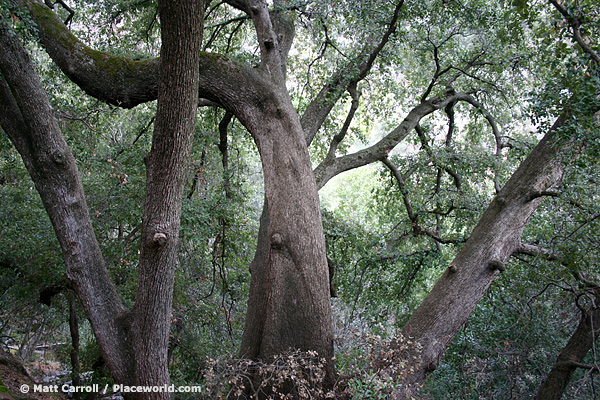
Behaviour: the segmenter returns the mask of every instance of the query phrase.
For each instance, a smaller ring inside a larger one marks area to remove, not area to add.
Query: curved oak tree
[[[329,281],[318,189],[338,173],[379,161],[389,166],[388,154],[434,112],[446,111],[459,102],[472,106],[490,123],[500,152],[502,144],[493,118],[470,92],[432,91],[441,81],[440,76],[454,69],[441,70],[436,56],[437,68],[422,97],[401,122],[378,142],[355,153],[336,157],[337,146],[343,140],[359,101],[358,83],[366,78],[397,29],[404,2],[395,2],[380,34],[366,37],[358,54],[334,71],[300,117],[286,86],[287,56],[294,38],[294,22],[276,10],[285,9],[289,2],[275,0],[271,11],[264,0],[225,0],[252,20],[260,50],[260,65],[250,66],[226,56],[201,51],[203,15],[207,4],[204,0],[159,1],[162,45],[160,59],[135,60],[94,50],[78,40],[46,5],[36,0],[18,0],[35,21],[40,42],[63,73],[89,95],[112,105],[129,108],[150,101],[159,100],[152,149],[147,158],[147,181],[142,232],[138,288],[134,307],[126,309],[110,280],[93,231],[75,161],[64,140],[37,75],[19,39],[4,20],[0,34],[0,124],[19,151],[50,216],[62,248],[68,276],[79,297],[115,381],[126,384],[157,385],[169,382],[167,354],[173,283],[183,186],[198,102],[202,98],[234,115],[252,135],[259,152],[264,172],[265,198],[256,253],[250,266],[251,282],[247,318],[239,355],[266,360],[288,349],[315,350],[325,359],[326,385],[334,385],[333,344]],[[566,110],[489,206],[461,252],[401,332],[421,344],[411,367],[399,372],[401,338],[380,361],[386,372],[404,382],[409,391],[435,369],[442,355],[510,255],[518,249],[524,226],[543,198],[543,193],[559,179],[562,169],[559,155],[570,146],[555,134],[572,115]],[[346,91],[353,100],[344,129],[332,139],[327,157],[313,171],[308,147]],[[465,76],[482,62],[475,58],[456,71]],[[168,394],[155,393],[153,398],[168,398]],[[401,389],[395,394],[400,399],[407,394]]]
[[[157,98],[159,102],[152,150],[147,158],[147,184],[138,288],[135,304],[131,310],[125,309],[108,277],[91,225],[75,162],[65,143],[31,63],[14,33],[5,29],[1,38],[7,43],[2,58],[3,100],[2,125],[20,152],[41,195],[61,243],[69,277],[79,296],[112,374],[118,382],[150,385],[168,383],[166,351],[168,344],[173,278],[183,182],[193,129],[195,111],[199,96],[210,100],[231,111],[253,135],[262,159],[265,179],[265,223],[262,229],[267,239],[252,265],[254,295],[262,298],[251,303],[242,355],[266,359],[290,348],[316,351],[326,360],[329,382],[333,380],[333,348],[328,273],[317,189],[300,120],[287,93],[281,47],[265,2],[231,2],[252,16],[263,56],[259,68],[252,68],[220,56],[201,52],[200,45],[204,2],[184,2],[179,10],[160,6],[162,46],[160,60],[135,61],[92,50],[76,39],[44,4],[34,1],[23,2],[30,11],[39,28],[41,42],[65,74],[92,96],[112,104],[129,107]],[[30,102],[43,103],[28,109]],[[20,71],[29,71],[26,80]],[[36,87],[22,86],[24,81]]]

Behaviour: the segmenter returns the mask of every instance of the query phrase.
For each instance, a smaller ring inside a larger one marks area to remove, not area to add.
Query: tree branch
[[[548,0],[556,9],[563,16],[570,26],[572,30],[574,39],[584,52],[590,55],[596,64],[600,65],[600,57],[585,41],[581,35],[581,23],[580,19],[571,15],[566,8],[563,7],[558,0]]]
[[[408,194],[405,183],[404,178],[398,169],[392,161],[388,158],[386,158],[381,161],[392,173],[398,183],[398,187],[402,195],[403,202],[407,211],[407,215],[412,224],[413,228],[413,233],[417,233],[418,218],[413,211]]]
[[[331,178],[342,172],[378,161],[383,161],[392,149],[408,136],[408,135],[417,125],[421,119],[437,110],[442,109],[450,103],[458,100],[465,96],[464,94],[456,94],[444,100],[435,99],[435,101],[425,101],[413,108],[399,125],[378,142],[369,147],[354,153],[331,159],[331,158],[323,160],[314,170],[317,181],[318,188],[323,187]]]
[[[586,364],[570,360],[559,362],[555,365],[560,368],[564,367],[573,368],[578,368],[592,370],[592,372],[599,372],[599,367],[596,365]]]
[[[430,237],[437,243],[445,244],[456,243],[459,241],[448,239],[444,239],[438,236],[437,232],[424,228],[420,225],[418,216],[414,211],[411,204],[408,191],[405,184],[404,178],[396,166],[389,158],[386,158],[381,161],[393,174],[398,184],[409,220],[411,221],[412,231],[413,236],[419,236],[424,235]]]
[[[496,194],[501,190],[498,167],[502,156],[502,149],[507,146],[503,141],[499,128],[495,119],[471,94],[461,95],[460,100],[469,103],[479,111],[488,122],[491,128],[495,140],[496,148],[495,154],[496,160],[496,164],[494,168],[494,183]]]
[[[250,11],[250,15],[253,20],[261,53],[261,68],[272,80],[280,85],[285,86],[285,69],[284,64],[285,60],[282,60],[279,39],[274,29],[273,22],[270,15],[267,4],[265,0],[247,0]]]
[[[249,15],[250,15],[250,5],[248,0],[225,0],[224,2],[235,8],[244,12]]]
[[[555,261],[562,258],[557,254],[551,250],[537,246],[524,243],[520,243],[518,247],[515,248],[512,255],[519,254],[526,255],[534,257],[543,257],[548,260]]]
[[[597,339],[597,334],[600,327],[600,308],[594,307],[586,312],[582,312],[582,316],[578,325],[567,343],[558,356],[557,360],[540,386],[535,396],[534,400],[559,400],[562,396],[572,376],[577,368],[589,369],[592,372],[598,372],[598,366],[583,363],[586,356],[593,347]]]
[[[102,101],[119,107],[130,108],[143,103],[156,100],[158,92],[158,74],[159,58],[136,60],[94,50],[84,44],[72,34],[52,11],[36,0],[19,0],[26,6],[37,25],[41,42],[50,56],[68,78],[78,85],[89,95]],[[244,123],[244,116],[248,114],[248,107],[264,107],[270,105],[269,98],[273,95],[271,86],[255,69],[237,62],[224,56],[202,52],[200,62],[199,97],[230,110]]]
[[[56,4],[60,4],[69,14],[65,21],[64,22],[65,25],[69,25],[74,15],[74,11],[62,0],[57,0],[56,3],[52,3],[51,0],[44,0],[46,5],[51,9],[54,9],[54,5]]]
[[[396,5],[386,31],[379,41],[374,45],[374,38],[368,38],[365,45],[359,55],[338,70],[332,74],[328,82],[313,99],[304,112],[301,118],[301,122],[305,135],[307,144],[310,145],[316,134],[337,102],[351,83],[358,83],[366,77],[370,71],[376,59],[382,50],[389,41],[392,34],[396,31],[397,23],[404,0],[400,0]]]
[[[545,190],[556,182],[562,174],[561,152],[569,148],[573,142],[560,140],[557,132],[568,120],[566,113],[559,118],[526,159],[521,164],[486,210],[464,246],[423,302],[402,329],[403,338],[409,337],[421,345],[420,350],[411,351],[411,355],[422,361],[415,369],[406,376],[401,377],[403,387],[410,391],[413,385],[422,383],[438,364],[442,355],[480,300],[500,269],[496,265],[502,265],[519,244],[526,223],[540,203],[540,199],[529,202],[524,202],[527,192]],[[394,345],[391,351],[393,356],[381,361],[386,365],[388,373],[393,376],[399,376],[394,371],[395,364],[405,357]],[[396,398],[407,398],[399,392],[395,392]]]
[[[430,32],[428,31],[427,39],[429,43],[433,46],[433,54],[435,66],[435,71],[433,77],[432,77],[428,86],[421,98],[421,101],[425,101],[429,96],[435,85],[440,77],[452,69],[452,67],[446,67],[442,71],[439,56],[439,48],[454,36],[459,34],[455,30],[445,39],[443,40],[441,44],[437,45],[431,40],[430,36]]]
[[[341,142],[345,137],[347,133],[354,116],[359,105],[359,101],[361,93],[356,89],[356,83],[352,83],[348,88],[348,91],[352,99],[352,102],[350,108],[343,126],[338,134],[334,136],[332,140],[327,154],[326,159],[331,159],[335,158],[335,153],[338,147]]]
[[[443,165],[438,159],[427,142],[424,131],[418,123],[415,129],[419,138],[422,146],[425,151],[434,165],[439,168],[447,172],[454,180],[455,185],[459,191],[462,185],[461,181],[461,177],[454,171],[448,167]]]

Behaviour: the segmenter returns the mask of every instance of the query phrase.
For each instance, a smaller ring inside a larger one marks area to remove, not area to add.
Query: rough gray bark
[[[265,180],[265,202],[259,235],[258,248],[250,269],[252,276],[249,303],[241,349],[241,356],[266,359],[289,349],[314,350],[327,360],[332,372],[333,343],[329,297],[329,284],[323,232],[317,190],[302,133],[297,117],[292,121],[296,127],[286,127],[287,137],[279,134],[282,128],[277,126],[285,122],[276,118],[268,124],[273,126],[273,136],[259,139],[258,144],[263,161]]]
[[[52,222],[61,246],[67,274],[98,337],[98,343],[105,352],[108,364],[116,380],[123,381],[128,378],[130,371],[130,347],[126,340],[126,324],[123,319],[126,311],[107,273],[101,253],[95,238],[75,160],[61,133],[41,84],[29,58],[16,35],[4,29],[0,33],[0,68],[2,75],[0,82],[0,123],[21,155]]]
[[[199,64],[203,24],[204,0],[173,1],[159,1],[159,13],[161,24],[161,50],[158,101],[151,152],[147,158],[147,170],[146,193],[141,238],[141,248],[137,295],[133,309],[131,334],[134,341],[135,364],[133,378],[135,384],[159,386],[170,383],[168,367],[168,347],[175,266],[177,262],[177,248],[183,191],[187,171],[195,124],[198,95]],[[138,397],[146,399],[171,397],[165,393],[153,393]]]
[[[289,97],[285,84],[285,71],[276,34],[265,1],[248,1],[261,49],[262,59],[260,71],[273,89],[267,106],[242,121],[252,134],[258,147],[263,166],[265,185],[265,201],[259,236],[258,248],[250,269],[252,276],[246,323],[240,352],[242,356],[268,360],[279,353],[292,349],[317,351],[325,360],[329,383],[333,384],[333,344],[331,311],[329,299],[329,282],[324,239],[317,188],[301,124]]]
[[[264,170],[268,224],[263,230],[267,243],[258,247],[266,250],[258,255],[252,265],[253,280],[247,320],[249,324],[243,341],[242,354],[267,359],[279,352],[294,348],[316,351],[327,360],[328,370],[333,371],[331,359],[333,355],[331,319],[327,265],[317,190],[302,128],[285,87],[285,70],[282,56],[287,50],[279,45],[279,38],[289,39],[276,31],[265,1],[235,2],[250,14],[255,25],[260,46],[262,63],[256,70],[216,55],[202,54],[199,69],[199,94],[221,105],[236,115],[253,136],[260,152]],[[153,97],[144,91],[155,93],[154,85],[134,74],[128,80],[118,79],[107,82],[106,87],[117,85],[141,85],[143,96],[136,90],[98,87],[92,82],[95,76],[102,76],[105,65],[87,57],[92,52],[66,31],[61,22],[35,1],[24,0],[39,26],[42,40],[51,56],[68,76],[90,94],[113,104],[132,106]],[[168,240],[174,222],[171,218],[166,225],[169,231],[148,227],[142,238],[146,241],[164,234]],[[162,175],[149,171],[149,185]],[[116,68],[128,62],[115,60]],[[146,301],[142,294],[138,294],[140,304]],[[123,93],[136,93],[125,98]],[[157,61],[147,61],[150,67]],[[166,289],[155,287],[160,293]],[[257,297],[268,301],[254,301]],[[93,73],[85,68],[94,68]],[[286,26],[279,20],[279,26]]]
[[[600,331],[600,307],[592,307],[591,309],[583,311],[580,322],[570,339],[559,355],[556,362],[543,382],[536,393],[535,400],[560,400],[575,371],[579,368],[595,369],[597,373],[597,366],[585,365],[583,362],[585,357],[593,347]]]
[[[173,280],[183,185],[194,126],[198,95],[198,77],[204,0],[159,3],[162,27],[162,60],[160,66],[160,91],[152,150],[148,159],[148,178],[142,237],[138,291],[135,305],[130,312],[125,309],[108,276],[91,224],[75,160],[64,140],[37,75],[16,34],[5,28],[0,32],[0,69],[2,73],[0,84],[0,122],[20,153],[48,212],[62,248],[68,276],[92,325],[105,359],[116,381],[128,385],[161,385],[169,383],[167,356]],[[165,399],[171,397],[167,392],[139,395],[131,395],[126,398]]]
[[[387,354],[381,355],[380,364],[388,373],[400,379],[406,392],[396,392],[394,398],[403,399],[415,391],[430,373],[436,369],[442,356],[494,279],[504,268],[504,263],[519,246],[522,233],[530,217],[543,199],[541,193],[556,183],[562,174],[561,152],[568,148],[569,142],[559,137],[557,132],[566,122],[568,116],[562,116],[522,163],[486,210],[465,245],[425,299],[402,329],[400,337]],[[396,366],[406,361],[406,354],[417,357],[418,363],[409,370],[398,371]],[[405,342],[408,338],[421,347],[413,347],[406,353]]]

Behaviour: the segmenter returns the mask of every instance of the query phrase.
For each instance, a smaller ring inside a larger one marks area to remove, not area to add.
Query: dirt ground
[[[36,382],[31,378],[21,363],[9,353],[0,348],[0,400],[68,400],[67,396],[61,393],[54,393],[50,394],[40,393],[33,393],[33,386]],[[26,394],[22,393],[21,389],[22,385],[28,385],[30,392]]]

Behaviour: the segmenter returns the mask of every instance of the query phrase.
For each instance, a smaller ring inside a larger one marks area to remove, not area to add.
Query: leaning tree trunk
[[[522,233],[530,217],[540,204],[543,192],[556,183],[562,173],[561,153],[570,142],[558,136],[557,131],[565,124],[567,117],[562,116],[518,168],[484,213],[465,245],[425,299],[402,329],[400,335],[390,349],[381,356],[380,363],[387,373],[398,378],[403,385],[393,396],[397,399],[404,399],[413,394],[430,373],[436,369],[442,356],[497,275],[504,270],[504,264],[519,245]]]
[[[0,36],[0,124],[19,152],[40,196],[52,223],[61,247],[66,268],[66,273],[76,292],[96,334],[97,340],[113,376],[119,382],[127,382],[130,371],[131,349],[127,341],[126,325],[122,319],[126,311],[108,275],[92,226],[75,159],[67,145],[55,119],[51,106],[31,62],[16,33],[2,27]]]
[[[574,372],[579,368],[597,369],[597,366],[585,365],[583,362],[585,357],[594,345],[600,331],[600,307],[595,306],[588,310],[583,311],[580,322],[567,344],[562,350],[548,375],[539,388],[534,400],[560,400]],[[595,302],[599,301],[596,295]]]

